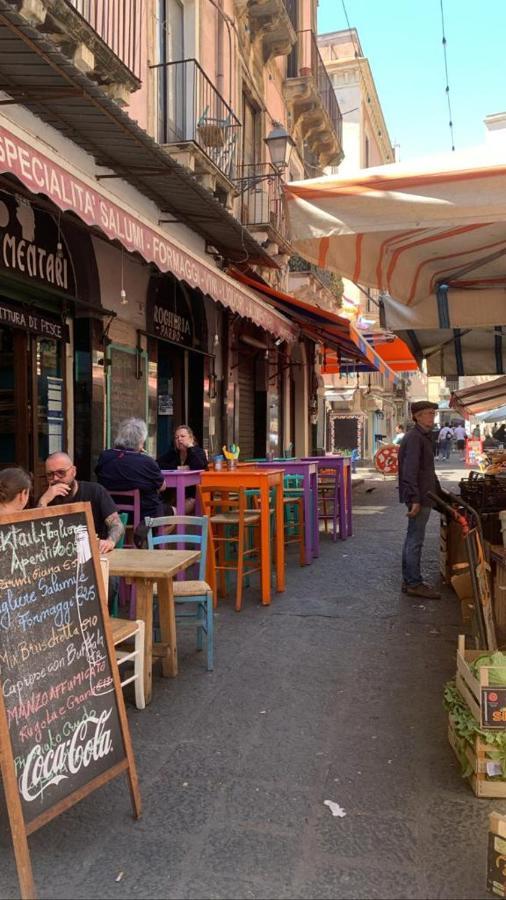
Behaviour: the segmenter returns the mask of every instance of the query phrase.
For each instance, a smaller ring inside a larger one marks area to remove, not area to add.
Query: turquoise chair
[[[197,626],[197,650],[202,651],[204,634],[207,638],[207,669],[212,672],[214,664],[213,594],[210,585],[205,581],[208,540],[208,517],[179,516],[146,518],[148,549],[179,549],[182,544],[186,550],[195,549],[201,550],[196,580],[173,580],[173,586],[176,609],[176,624]],[[189,530],[185,533],[155,534],[154,530],[162,526],[183,526]]]

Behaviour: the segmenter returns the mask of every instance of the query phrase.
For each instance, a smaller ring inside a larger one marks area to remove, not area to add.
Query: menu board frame
[[[116,660],[103,579],[91,508],[89,503],[72,503],[51,508],[51,513],[46,509],[36,509],[0,515],[0,526],[14,524],[24,524],[39,520],[61,520],[79,513],[84,513],[91,554],[92,569],[97,592],[98,604],[106,651],[114,688],[112,696],[116,709],[125,754],[120,760],[49,807],[29,822],[25,821],[20,794],[4,696],[3,679],[0,674],[0,765],[22,900],[30,900],[36,896],[27,837],[92,792],[123,773],[127,775],[134,817],[138,818],[141,814],[141,801],[138,780],[120,679]],[[0,630],[0,648],[2,635]]]

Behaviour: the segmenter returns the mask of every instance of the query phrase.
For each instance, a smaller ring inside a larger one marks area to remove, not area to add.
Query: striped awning
[[[472,292],[506,290],[506,167],[504,152],[485,146],[413,163],[400,163],[357,171],[354,175],[326,177],[288,184],[285,193],[292,242],[301,256],[319,266],[330,269],[355,282],[387,292],[400,303],[414,306],[435,293],[442,283],[451,290]]]

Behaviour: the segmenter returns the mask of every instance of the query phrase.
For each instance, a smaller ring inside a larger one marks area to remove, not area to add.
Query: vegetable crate
[[[462,765],[464,756],[471,768],[468,780],[476,796],[482,798],[506,798],[506,779],[494,777],[497,765],[490,757],[497,748],[487,745],[477,734],[472,742],[457,734],[453,716],[449,713],[448,736],[449,742],[459,761]]]
[[[490,669],[497,671],[503,668],[497,665],[491,667],[485,666],[480,667],[480,678],[476,677],[471,668],[472,663],[480,657],[485,655],[490,651],[482,650],[471,650],[465,648],[465,635],[458,635],[456,687],[475,719],[480,724],[483,720],[481,703],[482,687],[489,687],[489,673]],[[504,676],[499,681],[502,686],[506,685],[506,667],[504,667]]]

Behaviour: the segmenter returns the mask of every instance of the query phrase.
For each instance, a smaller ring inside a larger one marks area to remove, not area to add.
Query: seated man
[[[113,500],[102,486],[96,483],[76,480],[76,468],[68,454],[61,452],[52,453],[46,460],[45,465],[46,476],[49,486],[39,499],[37,506],[43,508],[67,503],[90,502],[97,536],[99,540],[99,550],[101,554],[111,552],[124,533],[124,528]]]

